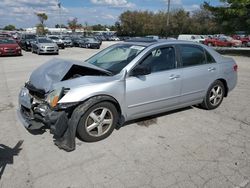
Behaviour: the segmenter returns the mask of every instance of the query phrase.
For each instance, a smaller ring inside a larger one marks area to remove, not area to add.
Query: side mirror
[[[140,76],[147,75],[151,73],[151,69],[149,67],[142,65],[137,65],[132,71],[130,75],[133,76]]]

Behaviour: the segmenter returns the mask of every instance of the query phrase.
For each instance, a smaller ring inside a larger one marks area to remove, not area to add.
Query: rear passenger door
[[[194,102],[198,102],[203,99],[206,94],[207,90],[210,85],[216,78],[218,74],[218,66],[213,57],[202,47],[198,45],[190,45],[187,44],[178,46],[179,52],[179,56],[181,64],[180,67],[182,70],[182,74],[181,97],[180,101],[182,104],[187,103]]]

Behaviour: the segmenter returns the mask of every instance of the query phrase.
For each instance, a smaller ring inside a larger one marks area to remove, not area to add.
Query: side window
[[[185,45],[184,46],[180,46],[180,54],[182,61],[182,66],[185,67],[194,66],[199,65],[206,64],[206,60],[204,52],[204,50],[198,47]]]
[[[165,47],[167,48],[162,48],[153,50],[142,62],[141,65],[144,65],[150,67],[152,73],[161,71],[173,69],[176,67],[175,62],[175,51],[173,47]]]
[[[207,63],[209,64],[213,63],[217,63],[216,62],[215,60],[209,52],[205,50]]]

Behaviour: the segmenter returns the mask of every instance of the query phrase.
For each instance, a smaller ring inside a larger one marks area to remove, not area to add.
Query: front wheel
[[[118,113],[116,108],[112,103],[108,102],[101,102],[96,104],[91,107],[85,112],[81,118],[77,127],[77,132],[79,136],[83,141],[92,142],[99,141],[108,137],[113,131],[118,121]]]
[[[225,88],[222,82],[218,80],[214,82],[209,88],[202,104],[200,105],[204,108],[208,110],[211,110],[216,108],[219,107],[222,102],[225,95]]]

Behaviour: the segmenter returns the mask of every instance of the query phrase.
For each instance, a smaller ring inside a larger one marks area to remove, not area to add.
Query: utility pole
[[[167,28],[169,26],[170,16],[170,0],[168,0],[168,4],[167,15]]]
[[[170,15],[170,0],[168,0],[168,4],[167,13],[167,23],[166,27],[167,31],[166,36],[169,37],[169,29]]]
[[[60,4],[59,0],[58,1],[59,15],[59,20],[60,32],[60,36],[62,35],[62,31],[61,24],[62,26],[61,19],[61,2]]]

